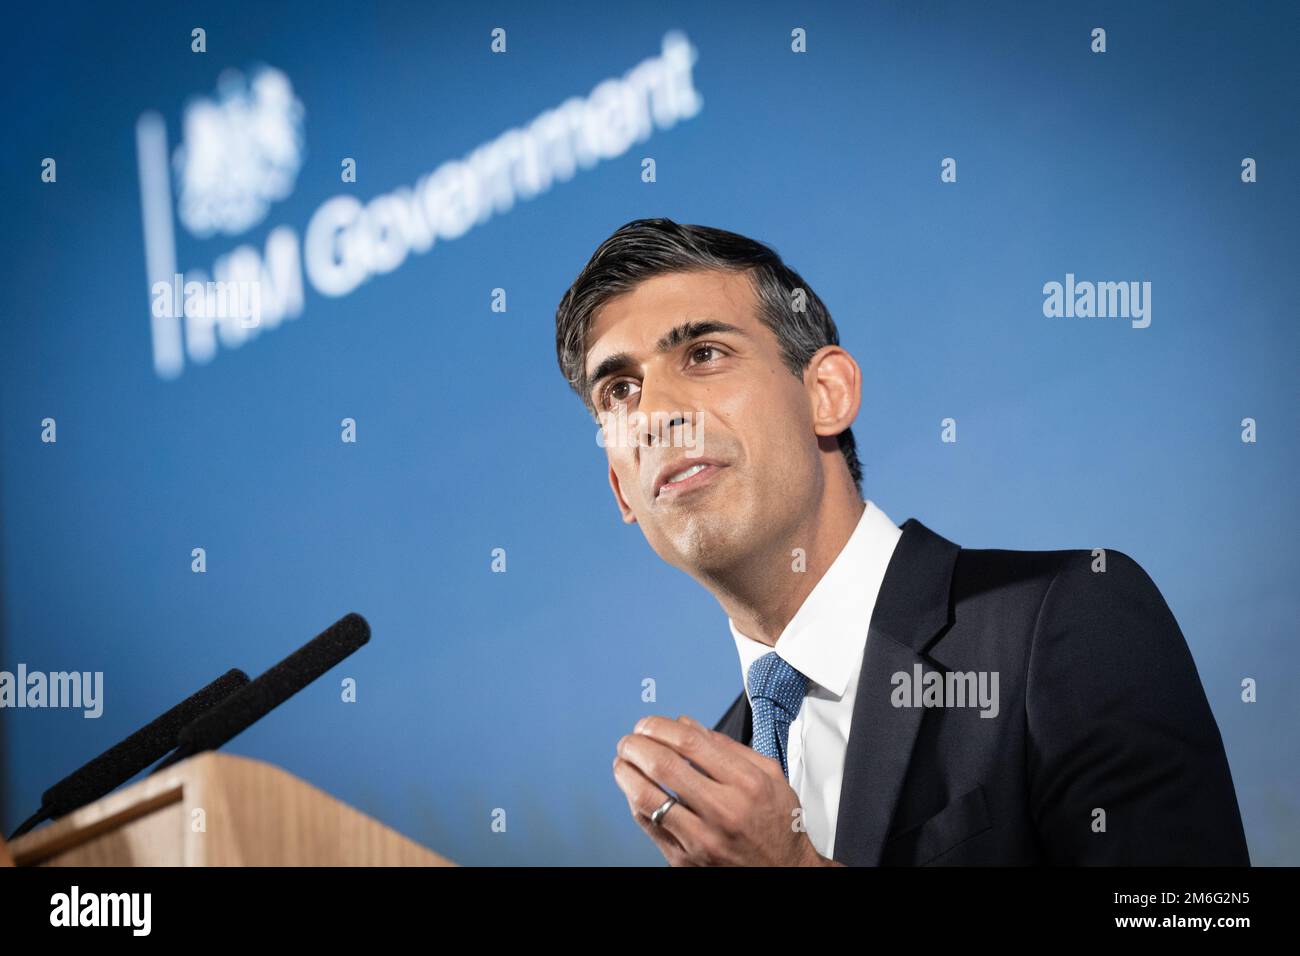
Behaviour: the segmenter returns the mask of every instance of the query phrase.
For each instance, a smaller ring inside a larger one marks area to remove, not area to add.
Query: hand
[[[796,827],[798,798],[786,779],[779,762],[685,717],[648,716],[637,723],[633,733],[619,739],[613,767],[615,779],[627,798],[634,818],[673,866],[774,866],[841,865],[819,855],[806,832]],[[668,797],[665,787],[677,794],[679,802],[670,808],[656,827],[649,817]]]

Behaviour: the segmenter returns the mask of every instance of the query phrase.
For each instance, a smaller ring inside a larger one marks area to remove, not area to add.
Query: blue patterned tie
[[[789,775],[787,752],[789,727],[801,709],[807,685],[806,677],[778,655],[775,651],[766,653],[751,664],[748,671],[747,680],[753,715],[752,748],[759,753],[779,760],[788,780]]]

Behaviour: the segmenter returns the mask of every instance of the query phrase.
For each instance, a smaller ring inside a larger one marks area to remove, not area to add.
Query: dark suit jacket
[[[852,714],[833,852],[834,860],[851,865],[1250,865],[1242,825],[1223,744],[1183,635],[1156,586],[1138,564],[1120,551],[1105,551],[1106,571],[1092,571],[1093,553],[1087,550],[1027,551],[963,549],[909,518],[887,568],[871,620]],[[911,673],[918,662],[925,671],[998,672],[999,712],[995,718],[981,717],[979,708],[894,707],[894,673]],[[744,689],[714,729],[750,746],[752,713]]]

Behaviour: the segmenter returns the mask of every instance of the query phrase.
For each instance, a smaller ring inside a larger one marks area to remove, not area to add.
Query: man
[[[1224,748],[1184,638],[1158,590],[1138,564],[1120,551],[964,550],[912,518],[898,526],[863,495],[852,425],[861,401],[861,374],[819,297],[769,247],[729,232],[653,218],[625,224],[598,248],[557,307],[557,352],[562,372],[603,426],[611,492],[625,522],[636,523],[657,555],[707,587],[726,612],[741,662],[742,692],[712,730],[688,717],[648,716],[618,742],[613,774],[639,824],[673,865],[1250,864]]]

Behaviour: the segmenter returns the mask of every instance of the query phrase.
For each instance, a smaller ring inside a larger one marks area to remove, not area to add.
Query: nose
[[[642,415],[637,424],[639,446],[644,447],[671,445],[673,437],[672,429],[688,424],[687,414],[679,391],[663,380],[652,381],[648,374],[643,381],[638,399],[638,411]]]

